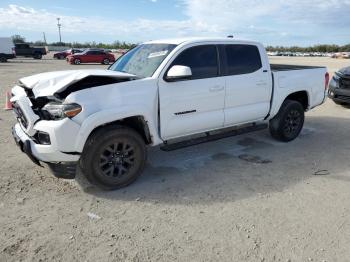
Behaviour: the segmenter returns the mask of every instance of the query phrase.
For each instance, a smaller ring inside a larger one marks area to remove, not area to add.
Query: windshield
[[[111,70],[123,72],[135,75],[142,78],[148,77],[152,76],[162,62],[167,56],[176,46],[172,44],[143,44],[134,48],[118,59],[109,69]]]

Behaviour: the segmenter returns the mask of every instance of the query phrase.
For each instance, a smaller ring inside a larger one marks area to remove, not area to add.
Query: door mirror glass
[[[190,67],[179,65],[175,65],[171,67],[167,74],[166,79],[166,80],[171,81],[181,80],[188,79],[192,76],[192,72]]]

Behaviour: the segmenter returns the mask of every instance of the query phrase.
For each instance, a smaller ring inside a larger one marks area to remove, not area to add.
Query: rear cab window
[[[258,47],[254,45],[233,44],[224,45],[224,49],[226,56],[226,70],[225,75],[236,75],[247,74],[255,72],[262,68],[262,64],[261,57]]]

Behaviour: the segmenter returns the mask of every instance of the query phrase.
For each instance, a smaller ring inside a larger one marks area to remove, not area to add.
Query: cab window
[[[176,59],[172,63],[172,64],[169,68],[175,65],[180,65],[190,67],[192,72],[192,77],[189,79],[201,79],[206,78],[217,77],[219,72],[218,67],[218,58],[217,49],[215,45],[202,45],[188,48],[178,55]]]

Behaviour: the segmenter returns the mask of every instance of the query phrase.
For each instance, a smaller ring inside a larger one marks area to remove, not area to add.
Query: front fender
[[[161,141],[157,132],[156,124],[156,119],[149,113],[144,113],[148,111],[146,111],[140,108],[120,107],[116,109],[110,109],[97,112],[89,116],[82,124],[76,139],[75,147],[77,152],[82,152],[85,144],[89,136],[95,128],[107,124],[130,117],[136,116],[140,116],[144,117],[145,121],[147,122],[150,133],[153,139],[153,145],[161,143]]]

